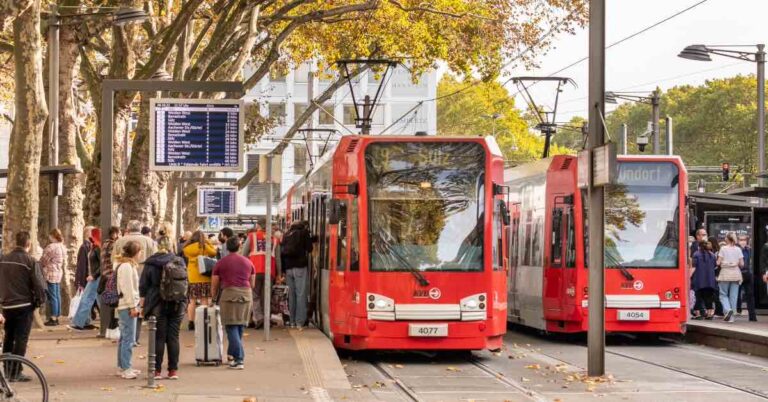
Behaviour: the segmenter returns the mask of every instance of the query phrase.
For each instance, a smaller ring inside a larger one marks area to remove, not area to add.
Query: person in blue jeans
[[[313,241],[307,226],[301,222],[295,222],[285,234],[280,245],[283,269],[289,291],[288,297],[291,322],[287,326],[301,328],[307,324],[307,289],[308,267],[308,255],[312,252]]]
[[[130,241],[124,245],[121,256],[117,261],[117,291],[120,296],[117,308],[117,313],[119,321],[120,336],[118,344],[117,359],[119,371],[118,375],[125,379],[135,379],[141,371],[132,369],[132,354],[135,337],[137,318],[140,314],[139,304],[140,300],[138,268],[137,258],[141,250],[139,243]]]
[[[81,299],[76,312],[70,323],[69,328],[75,330],[89,330],[97,328],[91,322],[91,312],[95,303],[97,302],[97,294],[100,272],[100,264],[91,264],[91,259],[95,253],[99,254],[100,242],[100,229],[88,226],[85,230],[83,238],[85,239],[78,252],[76,276],[75,281],[79,290],[82,289]]]
[[[228,255],[217,262],[213,269],[211,285],[212,291],[212,300],[218,300],[221,307],[221,319],[226,331],[228,342],[228,355],[234,358],[228,368],[239,370],[244,369],[244,363],[245,353],[243,345],[243,332],[250,319],[252,300],[252,290],[255,284],[255,268],[249,259],[239,254],[240,242],[238,237],[234,236],[227,239],[226,244]]]
[[[744,266],[744,260],[742,251],[737,245],[737,240],[735,232],[729,232],[726,236],[726,241],[727,245],[722,247],[719,252],[717,262],[721,269],[717,279],[720,297],[724,312],[724,321],[729,322],[735,322],[734,316],[739,289],[739,286],[742,281],[742,276],[740,268]]]

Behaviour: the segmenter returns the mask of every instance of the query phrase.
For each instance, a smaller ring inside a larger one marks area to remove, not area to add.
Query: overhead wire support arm
[[[539,123],[535,128],[539,130],[544,136],[545,140],[542,158],[548,158],[552,136],[557,132],[557,126],[556,121],[559,98],[563,85],[571,83],[576,88],[575,81],[567,77],[545,77],[522,76],[509,78],[512,82],[518,85],[522,89],[517,93],[524,93],[523,97],[529,107],[533,109],[533,113],[537,116]],[[534,84],[541,81],[557,82],[555,101],[551,112],[546,111],[537,105],[529,90],[529,86],[524,85],[526,81],[533,81]]]
[[[399,63],[395,61],[386,59],[342,59],[335,62],[339,67],[342,78],[347,80],[354,107],[356,127],[361,129],[361,134],[366,135],[370,134],[373,113],[383,93],[383,88],[388,80],[387,75],[396,68]],[[355,85],[353,85],[353,74],[350,73],[349,64],[362,65],[367,65],[370,67],[374,65],[385,65],[382,77],[373,99],[367,94],[363,97],[362,112],[359,109],[360,104],[359,97],[355,95]]]

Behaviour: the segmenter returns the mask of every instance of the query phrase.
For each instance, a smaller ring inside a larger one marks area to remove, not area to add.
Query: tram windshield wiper
[[[623,264],[624,263],[618,263],[617,266],[622,274],[627,280],[631,281],[635,279],[634,277],[629,271]]]
[[[411,265],[405,257],[392,246],[388,246],[387,248],[389,252],[393,255],[398,262],[414,276],[420,285],[424,287],[429,286],[429,282],[423,275],[420,271]]]

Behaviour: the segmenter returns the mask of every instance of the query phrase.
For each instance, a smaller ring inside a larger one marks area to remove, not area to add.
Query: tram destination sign
[[[162,171],[243,171],[243,102],[239,100],[183,99],[151,99],[150,104],[150,169]]]
[[[197,213],[198,217],[209,217],[232,216],[237,215],[237,198],[238,188],[234,186],[197,186]]]

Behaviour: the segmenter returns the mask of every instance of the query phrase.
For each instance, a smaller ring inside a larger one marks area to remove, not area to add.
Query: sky
[[[688,44],[725,45],[751,45],[768,42],[768,0],[707,0],[702,4],[648,31],[606,50],[606,91],[651,91],[657,86],[664,90],[677,85],[690,84],[702,84],[706,79],[728,77],[740,74],[755,74],[757,64],[713,55],[711,62],[691,61],[676,56]],[[606,0],[606,44],[611,44],[701,1],[696,0]],[[507,71],[513,76],[527,75],[546,76],[588,55],[588,30],[585,26],[574,35],[562,34],[556,37],[548,53],[537,58],[539,69],[528,71],[520,67]],[[588,80],[587,60],[558,74],[574,79],[578,87],[567,86],[561,94],[557,122],[564,122],[575,116],[586,117]],[[554,84],[539,83],[530,89],[536,103],[552,108],[555,93]],[[507,84],[507,89],[513,94],[519,91],[514,84]],[[525,107],[525,99],[517,95],[517,106]],[[755,46],[739,49],[749,51],[757,51]]]

